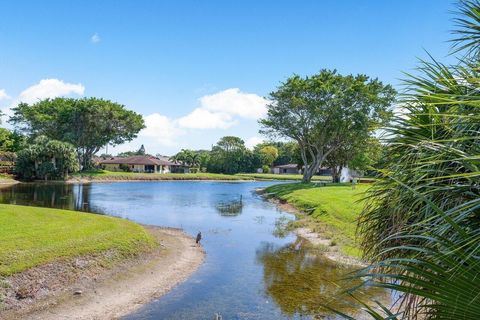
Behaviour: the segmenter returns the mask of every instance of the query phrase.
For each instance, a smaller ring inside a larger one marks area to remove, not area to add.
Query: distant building
[[[120,157],[115,157],[99,160],[98,165],[107,171],[126,171],[144,173],[189,173],[189,167],[180,163],[170,161],[168,158],[164,157],[160,158],[144,155],[138,155],[140,156]]]
[[[286,165],[281,165],[273,166],[271,170],[273,174],[302,174],[303,170],[298,168],[300,167],[296,164],[284,164]],[[325,176],[331,175],[331,169],[324,167],[320,168],[319,168],[316,174],[319,175],[327,175]]]
[[[272,173],[277,174],[300,174],[301,172],[301,170],[299,169],[297,164],[287,164],[283,165],[279,165],[272,167]]]

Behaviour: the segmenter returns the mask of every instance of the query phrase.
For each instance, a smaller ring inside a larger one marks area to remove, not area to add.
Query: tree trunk
[[[343,166],[334,166],[331,168],[332,174],[332,182],[337,183],[342,182],[340,181],[341,177],[341,173],[343,169]]]
[[[331,168],[332,176],[332,182],[336,183],[340,182],[340,173],[338,169],[338,167],[334,166]]]
[[[311,165],[305,164],[305,167],[302,182],[305,183],[309,183],[311,180],[313,176],[318,170],[323,161],[323,157],[319,156],[315,156],[314,160]]]

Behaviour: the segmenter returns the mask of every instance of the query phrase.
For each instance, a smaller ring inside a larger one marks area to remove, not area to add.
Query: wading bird
[[[196,244],[199,244],[201,239],[202,239],[202,236],[200,231],[199,231],[196,237]]]

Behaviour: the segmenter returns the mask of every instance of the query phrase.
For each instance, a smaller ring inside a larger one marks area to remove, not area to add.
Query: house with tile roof
[[[124,171],[144,173],[189,173],[189,167],[180,163],[171,161],[165,157],[160,158],[146,155],[137,155],[139,156],[121,157],[115,157],[104,159],[98,161],[99,166],[104,169],[110,171]]]

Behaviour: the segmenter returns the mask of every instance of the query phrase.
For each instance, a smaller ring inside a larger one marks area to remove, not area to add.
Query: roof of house
[[[287,164],[283,165],[279,165],[273,167],[275,168],[288,169],[298,169],[298,165],[296,164]]]
[[[177,165],[181,165],[181,164],[173,162],[165,158],[162,159],[150,156],[143,156],[139,156],[121,157],[115,157],[106,159],[99,162],[101,164],[116,164],[139,165],[170,165],[168,166]]]
[[[287,164],[283,165],[278,165],[273,167],[273,168],[286,169],[295,169],[295,170],[299,169],[299,165],[295,164]],[[324,167],[319,167],[318,170],[328,170],[331,168],[326,167],[322,166]],[[304,168],[304,166],[301,166],[301,168]]]

